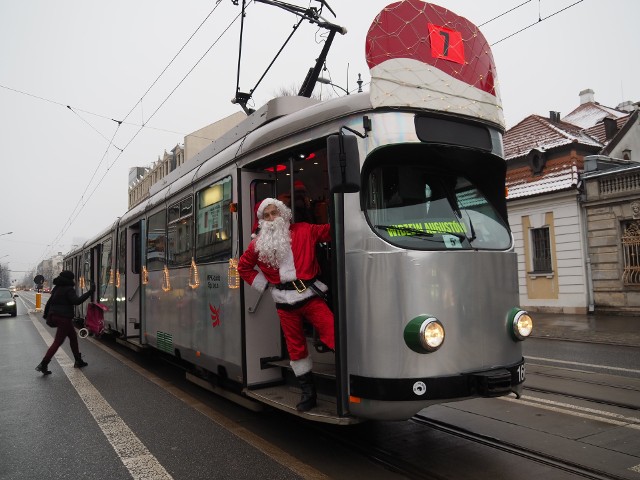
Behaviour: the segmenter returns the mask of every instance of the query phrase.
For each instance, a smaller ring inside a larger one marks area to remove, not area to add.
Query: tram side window
[[[186,265],[191,261],[192,255],[193,219],[193,198],[190,196],[177,203],[170,206],[168,212],[168,266],[175,266]]]
[[[113,284],[114,280],[112,276],[112,271],[111,267],[112,263],[112,243],[111,238],[102,243],[101,247],[100,262],[100,286],[104,289],[105,285]]]
[[[231,256],[232,236],[231,230],[232,226],[230,207],[232,199],[232,177],[227,177],[222,180],[213,184],[197,193],[196,259],[196,261],[203,262],[226,260]]]
[[[120,232],[118,247],[117,269],[116,278],[116,286],[119,287],[121,286],[121,280],[124,284],[124,280],[126,271],[126,239],[127,233],[126,229]]]
[[[85,285],[89,289],[89,284],[88,280],[94,280],[91,275],[91,255],[89,251],[86,251],[83,257],[81,270]]]
[[[162,270],[165,265],[166,237],[166,212],[163,210],[149,217],[148,221],[146,263],[148,271]]]
[[[134,233],[131,237],[131,250],[133,258],[131,264],[132,273],[136,274],[140,274],[141,264],[141,252],[140,233]]]

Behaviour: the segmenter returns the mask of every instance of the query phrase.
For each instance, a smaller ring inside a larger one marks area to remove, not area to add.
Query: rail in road
[[[330,478],[342,478],[324,456],[330,444],[348,458],[365,456],[397,475],[407,478],[431,479],[454,478],[458,480],[485,478],[511,478],[516,475],[519,479],[542,478],[640,479],[640,371],[619,371],[631,376],[615,375],[615,366],[610,374],[587,371],[587,366],[578,362],[557,362],[552,365],[543,358],[528,357],[528,375],[523,396],[517,400],[513,396],[494,399],[478,399],[429,407],[409,422],[372,422],[349,427],[309,425],[268,411],[261,414],[250,414],[256,426],[273,417],[278,429],[298,429],[301,433],[294,435],[296,446],[282,446],[281,451],[294,450],[314,438],[320,440],[316,458],[305,458],[320,471],[331,471]],[[270,438],[266,443],[278,446],[273,438],[278,432],[254,433],[260,438]],[[114,351],[112,342],[90,340],[102,349]],[[141,356],[129,355],[142,371],[146,368]],[[25,307],[35,307],[26,294],[21,297]],[[226,420],[229,429],[238,429],[233,420]],[[176,390],[177,384],[172,382],[165,387]],[[153,377],[160,371],[154,369]]]

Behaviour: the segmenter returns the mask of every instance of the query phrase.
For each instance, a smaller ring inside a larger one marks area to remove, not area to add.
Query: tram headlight
[[[404,333],[404,338],[405,342],[410,349],[418,353],[430,353],[437,350],[442,346],[445,336],[444,327],[438,319],[431,315],[423,314],[413,319],[405,326]]]
[[[533,320],[527,311],[517,308],[513,308],[509,314],[509,324],[511,333],[515,340],[521,341],[529,337],[533,329]]]

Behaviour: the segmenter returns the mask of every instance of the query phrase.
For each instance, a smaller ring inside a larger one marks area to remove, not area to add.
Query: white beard
[[[277,217],[272,221],[260,220],[260,232],[256,241],[255,247],[259,254],[259,260],[274,268],[279,268],[291,250],[290,223],[281,217]]]

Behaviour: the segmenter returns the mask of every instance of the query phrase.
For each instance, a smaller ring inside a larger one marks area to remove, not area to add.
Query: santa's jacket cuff
[[[259,272],[254,279],[251,285],[252,287],[253,288],[259,291],[263,291],[266,287],[268,283],[266,278],[262,272]]]

